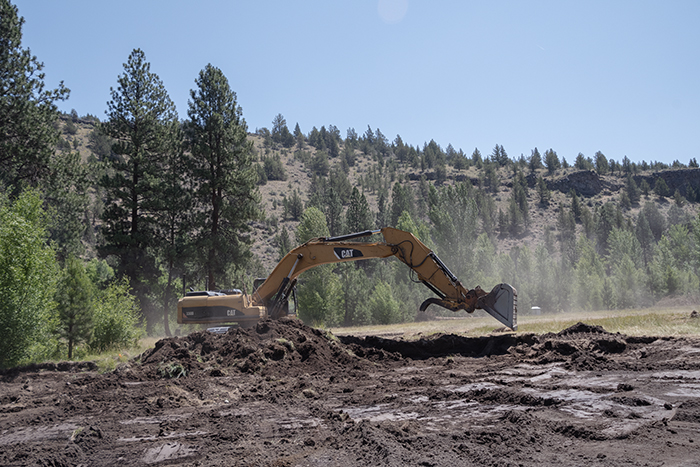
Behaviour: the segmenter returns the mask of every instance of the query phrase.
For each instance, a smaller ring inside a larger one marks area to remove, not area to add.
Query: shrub
[[[139,325],[138,309],[135,298],[130,292],[130,288],[126,279],[122,279],[121,281],[114,283],[101,292],[97,298],[95,306],[93,337],[89,343],[90,350],[101,352],[109,349],[126,348],[135,346],[144,333],[143,327]]]

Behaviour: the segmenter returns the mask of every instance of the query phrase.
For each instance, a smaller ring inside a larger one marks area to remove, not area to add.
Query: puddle
[[[177,442],[173,442],[160,446],[147,449],[141,461],[146,464],[153,464],[165,461],[190,457],[197,454],[196,449],[190,447]]]

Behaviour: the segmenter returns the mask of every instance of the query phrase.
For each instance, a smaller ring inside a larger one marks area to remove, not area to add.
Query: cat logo
[[[342,248],[338,247],[334,249],[334,253],[337,258],[341,260],[344,259],[364,257],[361,251],[356,249],[348,248]]]
[[[229,317],[236,316],[236,311],[238,310],[232,309],[227,309],[226,311],[226,315]]]

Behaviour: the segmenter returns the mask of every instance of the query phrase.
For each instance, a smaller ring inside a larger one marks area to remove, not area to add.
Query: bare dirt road
[[[105,375],[84,364],[41,365],[0,374],[0,465],[89,466],[115,465],[386,466],[488,465],[493,466],[700,466],[700,338],[632,337],[607,333],[602,328],[580,324],[554,335],[506,334],[475,338],[445,334],[413,342],[372,337],[335,337],[290,319],[220,335],[198,332],[185,337],[165,339],[133,361]]]

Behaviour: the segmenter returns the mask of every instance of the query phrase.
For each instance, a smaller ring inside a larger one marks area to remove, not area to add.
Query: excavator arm
[[[253,304],[267,307],[268,314],[275,319],[285,313],[287,302],[299,275],[311,268],[326,264],[394,256],[404,263],[414,272],[418,279],[437,295],[424,301],[419,310],[424,311],[431,305],[438,305],[453,311],[465,310],[470,313],[477,309],[483,309],[503,324],[513,330],[517,330],[517,291],[509,284],[498,284],[489,294],[477,287],[468,291],[433,251],[409,232],[387,227],[379,230],[371,230],[337,237],[315,238],[292,250],[281,260],[266,280],[256,290],[253,297]],[[353,241],[357,239],[379,233],[383,235],[385,241],[372,243]]]

